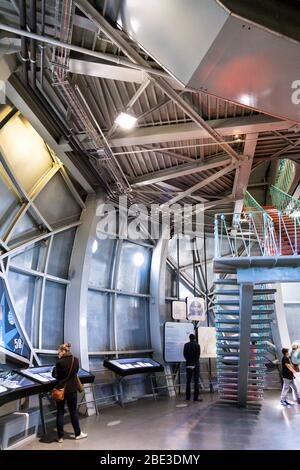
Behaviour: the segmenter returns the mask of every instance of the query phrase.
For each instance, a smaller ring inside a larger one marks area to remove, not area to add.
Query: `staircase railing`
[[[230,258],[258,256],[274,256],[295,255],[300,254],[300,215],[290,210],[280,211],[274,210],[265,211],[243,211],[242,213],[230,214],[216,214],[214,231],[215,241],[215,258],[229,257]]]
[[[273,186],[270,186],[270,193],[272,201],[272,204],[278,209],[282,211],[288,210],[289,211],[298,211],[300,217],[300,201],[297,199],[288,194],[279,188],[275,186],[271,185]]]
[[[244,197],[243,203],[244,209],[248,210],[246,211],[264,212],[264,210],[263,208],[251,194],[247,191],[246,190]]]
[[[280,161],[279,159],[279,164],[278,171],[276,177],[275,186],[279,189],[283,191],[289,191],[295,177],[295,165],[293,161],[289,159],[281,159]]]

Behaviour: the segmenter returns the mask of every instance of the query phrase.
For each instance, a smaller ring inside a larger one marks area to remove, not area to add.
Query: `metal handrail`
[[[279,161],[279,165],[277,173],[275,182],[275,186],[279,189],[283,191],[289,191],[295,177],[295,164],[292,160],[288,159],[282,159],[280,160]]]
[[[262,211],[244,211],[240,213],[224,213],[215,215],[215,225],[214,229],[215,245],[215,258],[229,257],[230,258],[258,256],[266,257],[271,256],[298,255],[298,237],[300,237],[300,212],[296,214],[294,209],[281,210],[271,209]]]
[[[270,193],[273,205],[279,210],[284,210],[295,211],[299,209],[300,207],[300,201],[297,199],[288,194],[281,189],[276,186],[272,185],[270,187]]]

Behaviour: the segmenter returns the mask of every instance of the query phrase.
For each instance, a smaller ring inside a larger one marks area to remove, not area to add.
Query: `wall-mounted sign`
[[[198,342],[200,346],[201,350],[201,358],[213,358],[217,357],[216,350],[216,331],[215,327],[199,327],[198,330]]]
[[[187,297],[187,314],[186,318],[191,321],[205,321],[205,301],[203,298],[197,297]]]
[[[25,340],[20,332],[18,327],[15,321],[14,315],[8,302],[2,279],[0,279],[0,346],[14,353],[25,357],[29,359],[30,357],[30,351]]]
[[[183,353],[184,344],[189,341],[189,335],[194,333],[194,328],[192,323],[165,322],[164,327],[164,358],[165,362],[183,362],[185,361]]]
[[[186,302],[182,301],[173,301],[172,304],[172,318],[175,320],[186,320]]]

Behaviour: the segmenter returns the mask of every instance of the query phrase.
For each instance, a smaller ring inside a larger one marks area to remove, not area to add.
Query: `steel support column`
[[[76,356],[80,358],[81,366],[85,369],[89,370],[88,342],[87,325],[87,312],[88,286],[89,276],[92,254],[92,246],[95,236],[97,219],[95,218],[97,205],[102,199],[98,199],[94,196],[89,196],[86,204],[86,208],[82,213],[81,220],[81,224],[77,231],[75,239],[70,263],[69,274],[71,282],[67,288],[65,309],[64,340],[72,343],[73,351]],[[87,407],[88,414],[91,415],[95,413],[95,408],[91,402]],[[93,400],[92,396],[87,397],[87,392],[86,395],[87,401]]]
[[[240,322],[239,324],[240,334],[239,372],[238,377],[238,406],[246,406],[247,402],[248,379],[249,357],[250,344],[251,326],[252,305],[253,293],[253,283],[242,283],[240,286]]]

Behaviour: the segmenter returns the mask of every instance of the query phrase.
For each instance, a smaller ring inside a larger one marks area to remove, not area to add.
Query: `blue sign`
[[[0,346],[14,353],[29,359],[30,357],[30,351],[28,346],[25,340],[19,331],[18,327],[15,321],[15,316],[14,312],[10,309],[5,292],[3,285],[3,281],[0,280]]]

